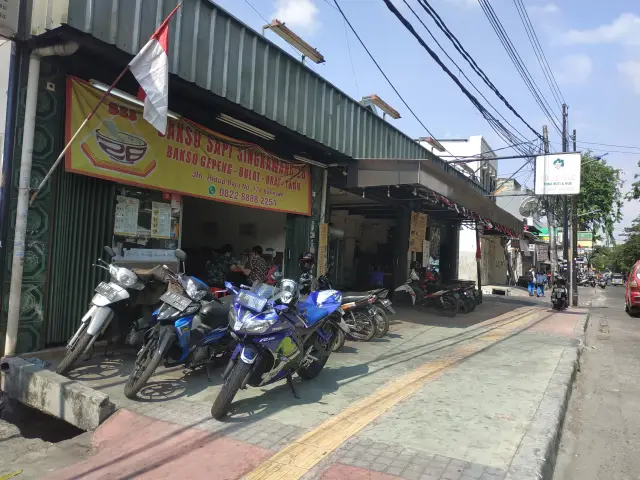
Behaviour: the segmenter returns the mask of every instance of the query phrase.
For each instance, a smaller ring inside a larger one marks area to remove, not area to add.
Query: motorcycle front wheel
[[[346,340],[346,336],[344,332],[339,328],[337,328],[336,333],[332,342],[332,350],[333,352],[337,352],[341,350],[342,349],[344,345]]]
[[[452,318],[458,314],[458,300],[453,296],[443,296],[440,302],[436,306],[437,311],[440,315]]]
[[[65,375],[69,372],[85,350],[93,338],[94,337],[85,331],[81,335],[72,348],[68,349],[63,359],[60,363],[55,372],[61,375]]]
[[[233,367],[214,402],[211,409],[211,414],[214,419],[219,420],[226,416],[233,400],[238,391],[241,387],[244,380],[249,373],[251,366],[239,359],[238,359]]]
[[[135,399],[139,391],[143,388],[159,365],[162,360],[162,352],[158,352],[159,338],[158,332],[154,332],[151,337],[141,350],[138,355],[135,362],[134,368],[130,374],[124,387],[124,393],[127,398],[131,399]]]

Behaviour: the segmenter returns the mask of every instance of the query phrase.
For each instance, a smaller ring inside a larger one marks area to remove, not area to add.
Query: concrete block
[[[61,419],[81,429],[88,431],[93,431],[115,411],[115,405],[110,401],[108,396],[89,387],[82,383],[64,377],[20,357],[2,358],[1,362],[8,367],[7,371],[3,371],[1,379],[1,387],[5,395],[26,405]]]

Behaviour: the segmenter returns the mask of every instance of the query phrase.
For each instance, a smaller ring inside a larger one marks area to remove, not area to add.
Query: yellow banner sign
[[[227,137],[189,121],[169,119],[166,135],[162,135],[143,119],[142,108],[111,96],[98,109],[69,150],[65,159],[67,171],[143,187],[268,210],[310,215],[311,205],[310,169],[308,165],[292,163],[277,157],[255,145]],[[69,77],[67,82],[66,139],[70,139],[100,99],[101,92],[84,81]]]

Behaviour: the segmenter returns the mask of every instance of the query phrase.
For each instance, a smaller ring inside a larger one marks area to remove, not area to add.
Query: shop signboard
[[[18,18],[19,14],[20,0],[0,0],[0,38],[13,39],[17,33],[18,29]],[[0,43],[4,43],[1,40]]]
[[[142,108],[114,97],[110,97],[98,109],[96,114],[88,123],[70,149],[65,160],[68,171],[127,184],[261,209],[306,215],[311,214],[311,187],[310,168],[307,164],[294,163],[275,156],[255,145],[227,137],[184,119],[169,119],[166,135],[162,135],[142,118]],[[68,141],[97,103],[102,93],[84,81],[70,77],[67,81],[66,137]],[[156,213],[156,227],[159,237],[166,234],[166,212],[160,209]]]
[[[415,252],[423,252],[423,239],[425,241],[427,224],[427,214],[416,212],[412,212],[411,216],[410,233],[410,246],[409,250]]]
[[[570,195],[579,194],[580,190],[581,160],[580,153],[566,153],[564,154],[542,155],[536,157],[535,170],[535,195]]]
[[[321,223],[319,226],[319,233],[318,256],[317,275],[320,276],[326,274],[327,270],[327,266],[329,227],[328,223]]]
[[[588,231],[579,231],[577,235],[578,249],[593,249],[593,233]]]

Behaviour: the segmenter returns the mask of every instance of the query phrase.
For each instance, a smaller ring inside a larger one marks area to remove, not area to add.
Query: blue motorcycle
[[[254,287],[251,291],[235,289],[230,283],[225,285],[235,294],[229,314],[229,324],[231,334],[238,343],[222,376],[224,383],[212,406],[211,413],[214,418],[221,419],[226,415],[238,390],[247,386],[261,387],[285,378],[296,396],[291,377],[295,373],[305,380],[315,378],[324,367],[332,350],[333,340],[339,327],[349,330],[342,320],[342,294],[337,290],[313,291],[304,302],[298,303],[299,295],[297,281],[283,278],[275,287],[263,284]]]
[[[124,388],[126,398],[134,399],[147,382],[161,362],[165,360],[165,366],[183,365],[192,369],[209,363],[217,357],[224,357],[229,349],[229,340],[227,322],[229,305],[213,296],[207,284],[196,278],[181,273],[175,274],[165,267],[168,274],[172,279],[167,290],[160,299],[163,303],[152,315],[152,327],[146,332],[144,345],[138,353],[134,367],[128,378]],[[186,260],[186,254],[181,250],[177,250],[176,255],[183,265]]]

